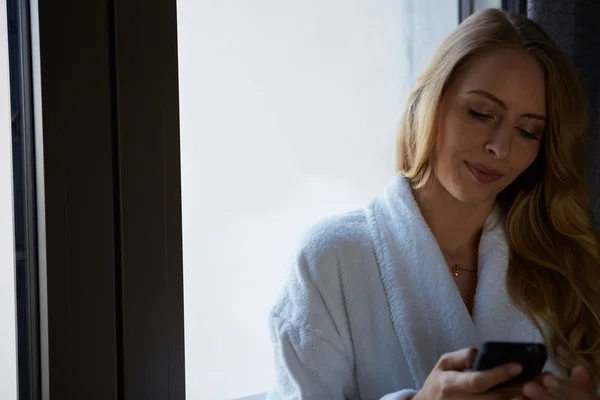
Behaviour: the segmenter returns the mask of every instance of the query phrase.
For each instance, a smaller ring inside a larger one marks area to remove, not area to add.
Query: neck
[[[477,254],[482,227],[493,208],[493,204],[472,205],[461,202],[448,193],[440,184],[436,184],[428,192],[414,191],[414,195],[424,218],[435,237],[443,253],[449,260],[464,259],[465,255]]]

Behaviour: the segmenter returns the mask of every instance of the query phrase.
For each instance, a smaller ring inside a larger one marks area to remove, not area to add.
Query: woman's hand
[[[542,376],[539,382],[530,382],[524,385],[523,392],[527,399],[534,400],[595,400],[599,398],[596,395],[596,388],[592,385],[589,373],[582,367],[576,367],[572,372],[569,380],[561,378],[549,373]]]
[[[465,371],[473,365],[476,353],[476,349],[463,349],[455,352],[444,354],[440,359],[426,380],[420,391],[413,396],[412,400],[449,400],[453,399],[468,400],[502,400],[506,398],[500,393],[488,391],[494,386],[507,381],[521,373],[522,367],[518,364],[508,364],[484,371]]]

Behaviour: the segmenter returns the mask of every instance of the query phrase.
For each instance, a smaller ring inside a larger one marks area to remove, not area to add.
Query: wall
[[[454,28],[458,20],[457,2],[442,0],[252,0],[178,0],[185,301],[186,381],[188,399],[228,399],[264,392],[274,384],[273,358],[267,326],[268,312],[281,291],[301,234],[317,219],[363,206],[383,188],[393,173],[394,132],[402,112],[405,98],[416,74],[446,34]]]
[[[0,242],[0,282],[0,331],[0,399],[17,399],[16,323],[14,238],[12,176],[12,150],[9,76],[6,2],[0,8],[0,133],[0,194]]]

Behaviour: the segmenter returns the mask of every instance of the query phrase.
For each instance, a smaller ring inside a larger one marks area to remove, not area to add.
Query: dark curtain
[[[592,199],[592,204],[597,226],[600,226],[600,165],[600,0],[528,0],[528,17],[539,23],[567,54],[571,59],[582,80],[588,94],[592,116],[587,139],[588,159],[587,179],[595,193]]]

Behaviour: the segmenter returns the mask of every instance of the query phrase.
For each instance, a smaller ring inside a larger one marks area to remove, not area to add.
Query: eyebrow
[[[505,110],[507,109],[507,105],[495,96],[488,92],[481,90],[472,90],[467,92],[467,93],[471,94],[475,94],[481,96],[490,100],[497,104]],[[533,113],[527,113],[520,116],[523,117],[537,119],[543,121],[547,121],[546,117],[542,115]]]

